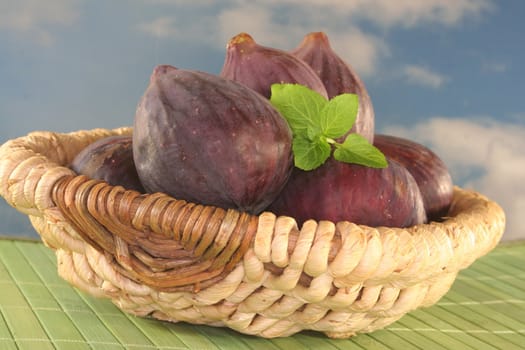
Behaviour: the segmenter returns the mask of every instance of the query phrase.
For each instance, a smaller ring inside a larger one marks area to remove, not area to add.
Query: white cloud
[[[509,68],[507,64],[506,63],[498,62],[486,62],[482,64],[482,70],[486,72],[498,73],[502,73],[507,72]]]
[[[354,19],[363,18],[384,27],[400,26],[409,27],[415,26],[424,23],[436,23],[444,25],[453,25],[458,23],[467,16],[477,16],[492,9],[493,6],[490,0],[458,0],[454,1],[442,0],[427,0],[423,1],[403,0],[391,1],[393,0],[356,0],[352,1],[344,0],[327,0],[323,1],[315,0],[270,0],[266,2],[273,5],[278,4],[285,4],[302,6],[310,8],[313,17],[321,9],[331,15],[350,17]],[[247,1],[237,1],[237,3],[244,3]]]
[[[178,34],[179,30],[177,28],[175,24],[175,18],[169,17],[160,17],[148,22],[143,22],[139,24],[139,29],[144,32],[154,37],[159,38],[168,38]]]
[[[217,47],[217,30],[210,25],[216,19],[212,17],[208,18],[205,14],[198,16],[164,16],[160,16],[148,21],[143,21],[137,24],[137,29],[142,32],[147,34],[156,39],[183,42],[195,42],[212,47]],[[226,45],[224,41],[222,48]]]
[[[229,39],[240,32],[246,32],[253,36],[254,40],[263,45],[277,47],[283,49],[291,45],[291,36],[295,38],[297,29],[292,26],[273,22],[272,17],[273,12],[271,8],[263,5],[250,3],[225,9],[217,16],[217,25],[219,41],[224,48]]]
[[[523,151],[525,147],[525,125],[514,123],[503,123],[491,118],[468,119],[435,117],[410,127],[388,127],[382,132],[407,138],[417,141],[430,147],[445,161],[455,181],[461,186],[474,189],[494,200],[502,206],[506,213],[507,223],[504,239],[510,240],[519,238],[523,228],[520,218],[525,209],[525,155]]]
[[[411,27],[425,23],[436,23],[449,26],[457,24],[467,16],[476,16],[491,9],[492,7],[491,2],[486,0],[459,0],[455,1],[439,0],[428,0],[424,1],[402,0],[393,1],[389,0],[360,0],[354,11],[357,16],[361,16],[384,27],[400,26],[407,27]]]
[[[138,23],[137,29],[156,38],[187,40],[193,41],[198,37],[199,41],[220,49],[224,49],[231,38],[241,32],[246,32],[253,36],[254,40],[262,45],[288,50],[297,46],[308,32],[320,30],[317,27],[302,23],[281,23],[273,22],[274,13],[272,8],[258,4],[243,4],[238,6],[221,10],[217,16],[202,15],[205,18],[193,19],[199,23],[188,23],[184,17],[159,17],[147,22]],[[361,31],[358,27],[348,26],[344,33],[328,28],[324,30],[329,36],[331,44],[337,52],[361,74],[368,75],[373,73],[380,57],[388,53],[387,45],[382,39],[374,35]]]
[[[329,37],[331,45],[336,52],[361,75],[366,76],[370,76],[375,73],[381,59],[389,55],[390,51],[385,41],[378,36],[363,32],[358,27],[353,27],[344,33],[336,32],[326,31]]]
[[[427,68],[415,65],[406,65],[403,70],[403,74],[408,82],[410,83],[424,86],[428,86],[434,88],[440,88],[447,79],[446,77],[438,73],[432,71]]]
[[[239,32],[247,32],[252,35],[257,42],[266,46],[271,46],[287,50],[296,47],[307,33],[314,31],[323,31],[327,33],[331,44],[338,54],[354,68],[360,75],[371,75],[375,72],[379,59],[388,54],[388,47],[383,39],[373,34],[364,32],[358,27],[354,25],[347,25],[344,31],[326,24],[331,22],[322,20],[315,15],[319,10],[301,12],[301,16],[306,16],[305,21],[279,23],[273,20],[275,9],[267,5],[247,4],[224,10],[218,17],[218,27],[221,34],[217,41],[224,43]],[[289,0],[280,4],[294,2]],[[321,17],[326,20],[326,15]]]
[[[77,1],[63,0],[51,0],[47,1],[31,0],[20,0],[16,1],[4,1],[0,2],[0,27],[30,39],[42,45],[50,45],[55,41],[51,29],[56,26],[69,26],[78,18],[79,14],[77,7]]]
[[[184,17],[184,9],[188,9],[195,4],[190,2],[159,0],[147,0],[151,2],[171,3],[178,8],[176,21],[165,18],[158,19],[148,24],[142,24],[141,29],[159,38],[159,33],[168,33],[175,31],[174,24],[184,29],[186,40],[207,40],[210,45],[223,48],[231,37],[241,32],[247,32],[253,36],[256,41],[264,45],[288,49],[295,47],[307,32],[323,30],[328,34],[335,49],[360,75],[369,76],[376,74],[381,61],[391,53],[386,40],[387,30],[396,27],[412,27],[429,23],[434,23],[445,26],[453,26],[468,17],[479,16],[492,8],[490,0],[459,0],[455,1],[439,0],[414,1],[410,0],[357,0],[353,1],[341,0],[270,0],[263,2],[256,2],[244,0],[226,0],[217,7],[200,7],[206,19],[197,26],[190,24]],[[417,70],[409,74],[418,75],[418,79],[434,87],[443,83],[442,77],[432,72]],[[363,20],[382,28],[379,34],[363,31],[359,25]],[[282,14],[291,12],[295,13],[283,20]],[[196,4],[207,4],[208,0],[200,0]]]

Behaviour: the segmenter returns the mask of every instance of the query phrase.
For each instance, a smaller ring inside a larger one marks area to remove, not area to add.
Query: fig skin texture
[[[270,206],[268,210],[278,215],[292,216],[300,226],[308,219],[321,220],[328,220],[333,222],[346,221],[374,227],[384,226],[391,227],[407,227],[427,222],[421,194],[415,181],[408,171],[398,163],[392,160],[388,160],[389,165],[385,168],[372,168],[359,165],[340,162],[330,158],[321,166],[311,171],[305,171],[295,168],[287,184],[277,199]]]
[[[372,102],[365,85],[353,68],[347,63],[335,52],[331,46],[327,35],[323,32],[311,32],[304,37],[302,42],[294,49],[290,52],[295,56],[307,63],[316,73],[320,78],[324,85],[327,91],[329,99],[344,93],[350,93],[358,95],[359,100],[359,104],[357,116],[355,123],[350,132],[358,133],[364,137],[371,143],[373,142],[375,123],[375,115]]]
[[[301,60],[286,51],[278,49],[260,45],[247,33],[241,33],[230,39],[227,45],[225,60],[220,75],[225,78],[233,80],[245,85],[261,94],[267,98],[271,98],[271,85],[275,83],[296,83],[307,87],[317,92],[327,99],[327,93],[323,83],[311,67]]]
[[[135,167],[132,150],[132,136],[110,136],[98,140],[90,144],[77,154],[69,167],[78,174],[85,175],[94,179],[104,180],[111,185],[115,186],[119,185],[130,190],[135,190],[145,194],[145,190],[140,181]]]
[[[202,204],[235,209],[257,214],[273,201],[285,184],[293,167],[293,159],[291,147],[292,134],[288,124],[267,99],[245,86],[230,80],[204,72],[178,69],[167,65],[155,67],[147,88],[136,110],[133,138],[133,151],[139,176],[146,189],[151,192],[163,192],[175,198]]]
[[[452,178],[446,165],[440,157],[427,147],[416,142],[403,138],[389,135],[379,134],[375,134],[374,145],[383,152],[386,156],[399,162],[411,173],[420,188],[428,217],[432,220],[436,220],[446,215],[449,209],[453,196],[454,187]]]

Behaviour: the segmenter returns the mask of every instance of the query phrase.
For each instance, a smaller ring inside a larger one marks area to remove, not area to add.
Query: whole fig
[[[347,63],[335,52],[331,46],[327,35],[322,32],[313,32],[306,35],[301,43],[291,53],[305,62],[317,73],[325,87],[330,99],[338,95],[345,93],[352,93],[358,95],[359,99],[359,104],[357,117],[355,123],[350,132],[355,132],[363,136],[371,143],[373,142],[375,122],[375,117],[372,103],[364,83],[352,67]]]
[[[385,168],[372,168],[359,165],[340,162],[330,157],[322,166],[311,171],[305,171],[295,168],[287,184],[277,199],[267,209],[278,215],[284,215],[294,217],[300,226],[308,219],[337,221],[350,221],[354,223],[371,226],[406,227],[426,222],[426,216],[420,191],[415,181],[409,172],[401,165],[393,160],[388,160],[389,165]]]
[[[271,97],[271,85],[275,83],[295,83],[303,85],[317,92],[327,98],[327,92],[322,82],[315,72],[304,62],[286,51],[260,45],[247,33],[240,33],[228,41],[225,60],[220,75],[243,84],[258,92],[267,98]]]
[[[263,96],[241,84],[218,76],[199,71],[179,69],[166,65],[156,67],[150,79],[150,83],[140,101],[136,111],[133,138],[133,148],[138,174],[146,189],[151,192],[163,192],[177,198],[197,203],[227,208],[232,208],[256,214],[272,202],[285,184],[292,170],[291,131],[286,121]]]
[[[103,180],[114,186],[119,185],[127,189],[135,190],[144,193],[145,191],[139,179],[134,162],[132,148],[132,136],[110,136],[98,140],[90,144],[75,156],[70,166],[77,174],[85,175],[91,178],[96,179]]]
[[[452,200],[454,187],[451,176],[446,165],[440,157],[427,147],[418,143],[404,138],[388,135],[380,134],[376,134],[374,140],[374,145],[382,151],[386,156],[399,162],[410,172],[416,181],[422,194],[427,214],[430,219],[437,219],[445,215],[448,211]]]

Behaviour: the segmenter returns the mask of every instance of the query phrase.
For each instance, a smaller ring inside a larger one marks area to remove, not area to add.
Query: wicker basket
[[[308,221],[299,230],[294,219],[265,213],[258,216],[185,202],[159,193],[146,195],[74,174],[67,166],[78,152],[91,142],[105,136],[132,133],[131,127],[111,130],[99,129],[69,133],[35,132],[7,142],[0,149],[0,193],[10,205],[28,216],[45,244],[56,251],[59,275],[76,287],[94,296],[110,298],[120,309],[133,314],[167,320],[228,327],[240,332],[265,337],[287,336],[303,330],[321,331],[330,337],[345,338],[360,332],[370,332],[390,324],[415,308],[433,305],[448,291],[458,272],[495,247],[504,231],[505,217],[501,207],[479,194],[456,187],[448,219],[442,222],[415,226],[405,229],[361,226],[348,222]]]

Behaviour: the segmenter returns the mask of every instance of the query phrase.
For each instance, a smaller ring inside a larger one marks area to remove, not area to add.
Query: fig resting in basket
[[[418,307],[432,305],[448,291],[458,272],[495,247],[504,231],[505,216],[500,206],[481,194],[455,186],[444,162],[426,146],[395,136],[374,134],[374,112],[366,88],[355,72],[331,48],[324,33],[309,33],[297,48],[289,52],[259,45],[247,33],[241,33],[229,42],[224,67],[219,75],[162,65],[155,68],[147,88],[138,105],[133,128],[81,130],[69,133],[35,132],[7,142],[0,147],[0,194],[15,208],[28,215],[45,244],[56,251],[59,274],[71,284],[95,296],[110,298],[121,310],[145,317],[228,327],[243,333],[269,337],[287,336],[309,328],[339,339],[382,328]]]

